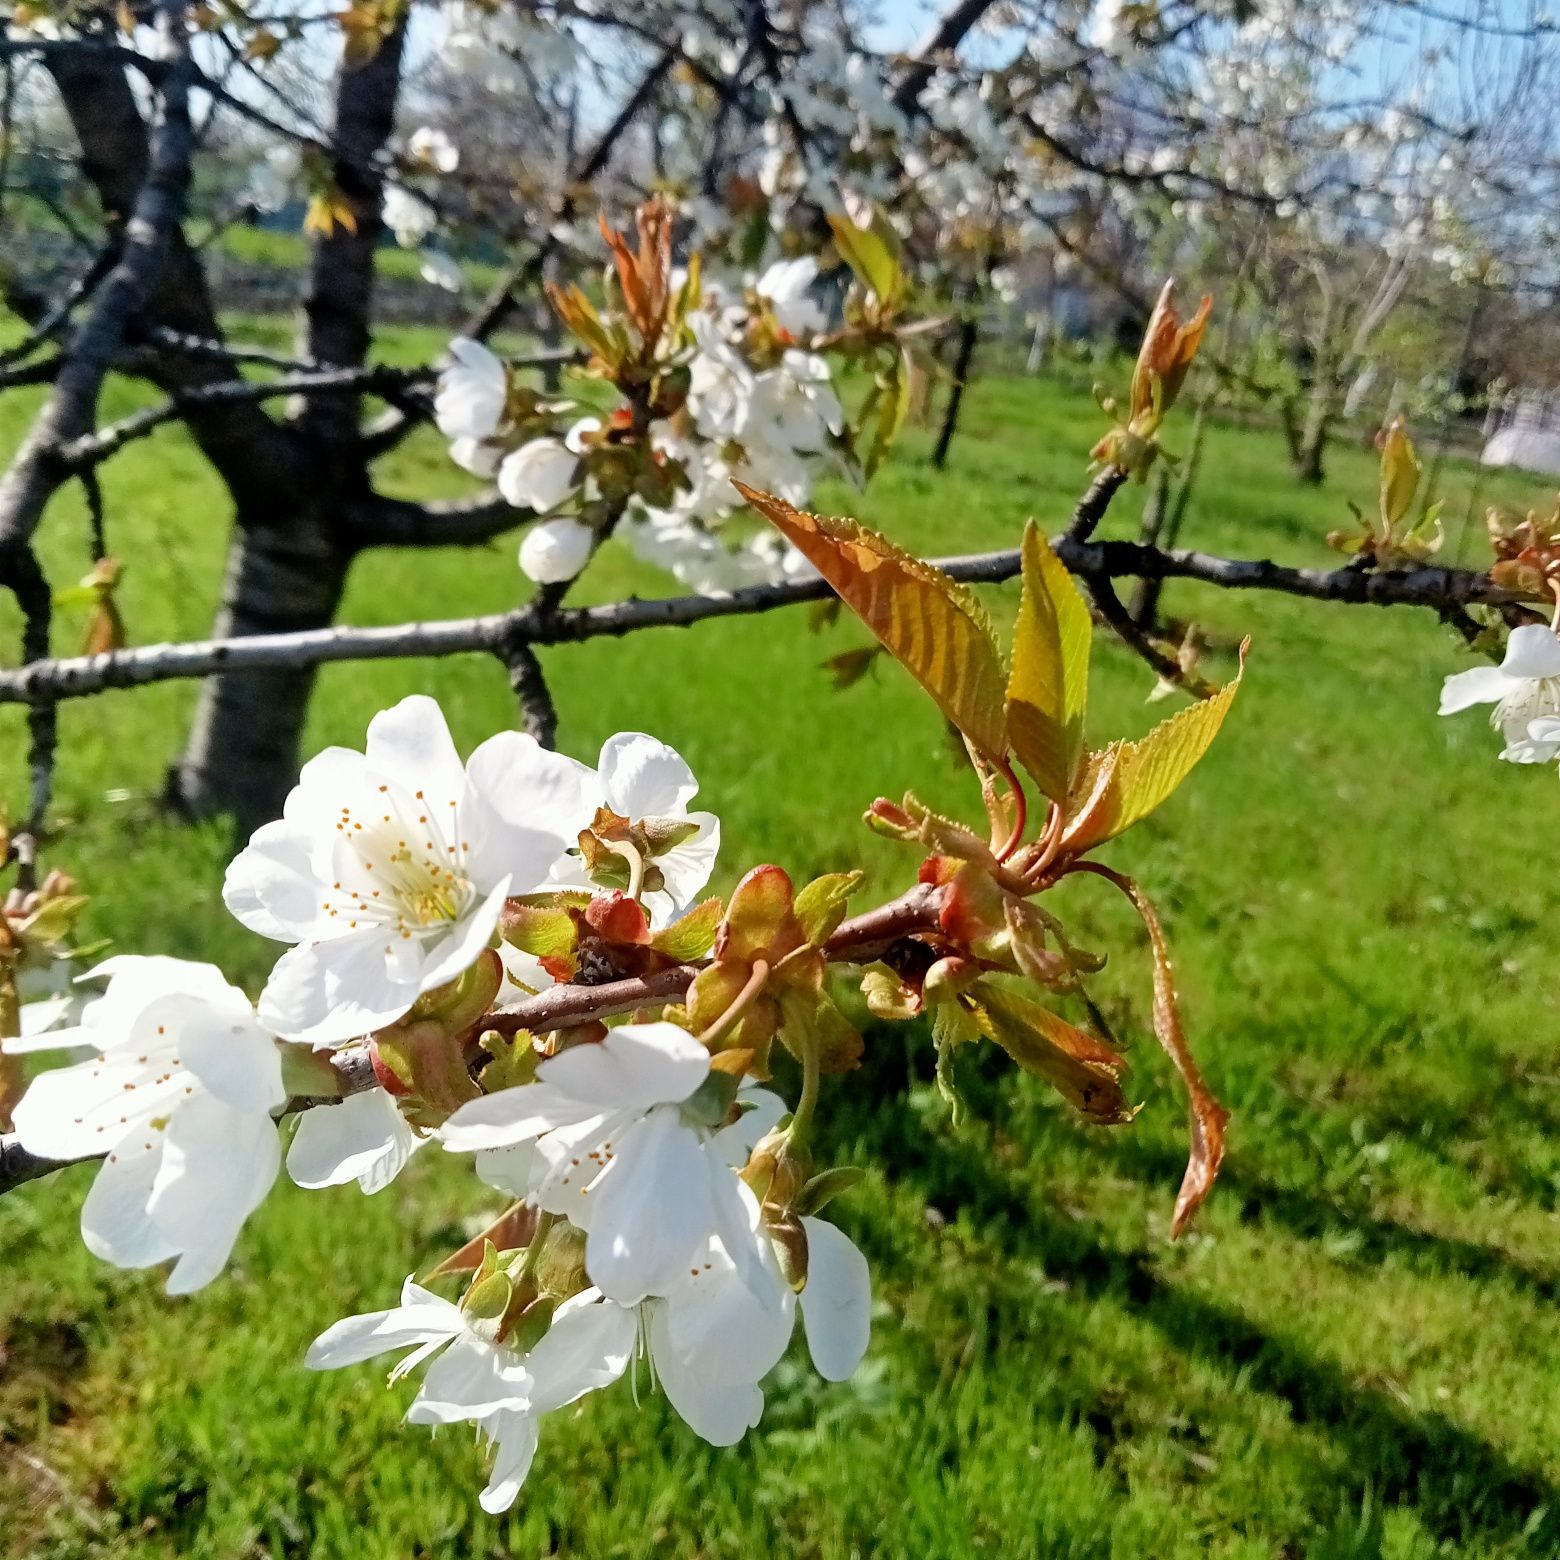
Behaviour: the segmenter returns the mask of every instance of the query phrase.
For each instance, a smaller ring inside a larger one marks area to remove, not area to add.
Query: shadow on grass
[[[1295,1423],[1311,1427],[1336,1443],[1347,1471],[1328,1494],[1351,1497],[1360,1507],[1403,1505],[1438,1542],[1522,1544],[1528,1554],[1560,1553],[1560,1491],[1542,1471],[1517,1464],[1496,1446],[1438,1413],[1420,1413],[1280,1334],[1266,1330],[1234,1308],[1169,1282],[1144,1253],[1111,1244],[1083,1225],[1069,1224],[1034,1199],[1025,1186],[983,1157],[974,1141],[926,1133],[901,1098],[880,1101],[855,1123],[860,1142],[877,1146],[881,1163],[900,1165],[921,1192],[952,1200],[976,1225],[1000,1225],[1003,1255],[1027,1252],[1082,1299],[1119,1299],[1183,1355],[1215,1364],[1245,1387],[1283,1401]],[[1376,1222],[1380,1227],[1366,1237],[1415,1248],[1432,1242],[1477,1271],[1485,1263],[1507,1269],[1489,1252]],[[1268,1203],[1299,1222],[1303,1197],[1287,1194]],[[1079,1403],[1081,1421],[1091,1423],[1099,1405]],[[1314,1512],[1319,1528],[1336,1516],[1335,1506]],[[1247,1187],[1248,1198],[1283,1190]],[[1173,1185],[1181,1167],[1178,1162],[1166,1183]],[[917,1150],[907,1164],[906,1144]]]

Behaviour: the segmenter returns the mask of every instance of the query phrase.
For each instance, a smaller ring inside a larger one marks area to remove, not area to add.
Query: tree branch
[[[558,610],[539,623],[530,604],[502,614],[370,628],[343,627],[221,640],[147,646],[94,656],[57,659],[0,672],[0,703],[35,703],[94,695],[102,691],[244,670],[479,652],[502,656],[505,645],[518,638],[533,646],[621,635],[653,627],[687,626],[707,619],[754,614],[831,595],[825,581],[750,587],[722,597],[682,596]],[[1475,604],[1506,606],[1526,599],[1474,571],[1436,567],[1380,572],[1297,568],[1259,559],[1234,559],[1125,541],[1080,543],[1063,534],[1051,542],[1063,564],[1080,578],[1188,579],[1222,589],[1254,589],[1343,604],[1423,607],[1438,613]],[[933,560],[936,566],[965,583],[997,583],[1020,574],[1020,553],[1016,550]]]

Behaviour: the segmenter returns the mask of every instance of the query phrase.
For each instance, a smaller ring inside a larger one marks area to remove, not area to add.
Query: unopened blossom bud
[[[530,440],[506,458],[500,468],[497,481],[500,492],[507,502],[516,507],[546,513],[558,507],[574,489],[578,458],[559,441],[550,437]]]
[[[564,1299],[579,1291],[586,1283],[585,1257],[586,1233],[569,1222],[558,1222],[547,1231],[533,1273],[534,1281],[543,1293],[557,1299]]]
[[[1196,315],[1183,326],[1172,303],[1173,279],[1163,287],[1144,335],[1131,386],[1131,420],[1135,427],[1146,420],[1151,425],[1140,430],[1151,434],[1174,403],[1198,349],[1211,310],[1212,298],[1204,295]]]
[[[741,1175],[762,1205],[779,1210],[788,1209],[811,1177],[811,1161],[804,1149],[794,1141],[788,1129],[775,1129],[768,1133],[755,1147]]]
[[[590,527],[575,519],[564,518],[540,523],[529,531],[519,548],[519,564],[526,576],[538,583],[561,583],[574,579],[589,561],[594,545],[594,533]]]

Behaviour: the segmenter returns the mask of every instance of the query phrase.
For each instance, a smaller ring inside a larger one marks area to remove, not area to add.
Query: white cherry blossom
[[[507,1510],[518,1496],[536,1452],[538,1418],[618,1379],[631,1359],[635,1333],[632,1313],[604,1302],[590,1289],[560,1304],[545,1335],[526,1353],[482,1336],[458,1307],[407,1278],[398,1308],[346,1318],[328,1329],[310,1347],[304,1363],[313,1370],[337,1369],[403,1349],[411,1350],[391,1371],[392,1382],[432,1359],[407,1418],[410,1423],[433,1425],[473,1422],[496,1449],[493,1473],[479,1501],[490,1514]]]
[[[758,279],[754,286],[755,292],[768,302],[780,328],[794,338],[809,337],[827,328],[827,315],[809,292],[818,275],[818,264],[815,258],[808,256],[774,263]]]
[[[451,341],[449,348],[450,361],[440,373],[434,404],[436,425],[447,439],[490,440],[503,423],[508,394],[508,374],[503,362],[479,342],[461,336]]]
[[[505,500],[514,507],[546,513],[556,509],[575,490],[578,459],[560,440],[539,437],[524,444],[502,461],[498,475],[498,487]]]
[[[691,836],[660,851],[652,857],[663,886],[645,891],[642,898],[654,924],[666,924],[693,904],[713,873],[720,846],[720,820],[712,813],[688,810],[700,787],[689,766],[676,750],[645,733],[617,733],[602,744],[595,771],[585,781],[594,808],[603,806],[631,822],[655,825],[695,825]],[[593,886],[580,857],[572,852],[555,866],[551,879],[554,884],[589,888]]]
[[[459,151],[452,139],[444,130],[434,127],[422,126],[414,132],[408,142],[408,154],[414,160],[425,165],[442,174],[454,173],[459,164]]]
[[[384,223],[401,247],[416,249],[436,227],[436,215],[434,209],[426,199],[400,185],[386,184],[381,211]]]
[[[530,529],[521,542],[518,557],[521,570],[530,579],[539,583],[560,583],[574,579],[588,563],[594,547],[595,533],[591,527],[571,516],[539,522]]]
[[[610,1298],[628,1306],[672,1288],[713,1235],[740,1224],[740,1206],[725,1133],[737,1133],[744,1123],[713,1131],[685,1107],[709,1075],[709,1052],[688,1032],[668,1022],[620,1025],[600,1041],[575,1045],[539,1065],[535,1082],[485,1096],[460,1107],[439,1130],[447,1149],[458,1152],[497,1149],[534,1141],[540,1158],[533,1193],[542,1209],[562,1214],[587,1233],[586,1270],[592,1282]]]
[[[421,251],[419,273],[423,281],[449,292],[459,292],[463,284],[463,275],[458,262],[444,250],[428,247]]]
[[[278,1172],[281,1150],[271,1113],[285,1102],[278,1045],[258,1024],[248,999],[209,965],[168,958],[120,956],[101,964],[85,978],[109,978],[105,993],[85,1007],[80,1028],[3,1043],[12,1054],[57,1047],[87,1050],[87,1058],[35,1078],[14,1112],[15,1132],[28,1151],[58,1160],[105,1155],[81,1213],[82,1236],[89,1251],[121,1267],[142,1268],[175,1259],[167,1292],[186,1294],[207,1285],[224,1268],[243,1223],[263,1200]]]
[[[318,1046],[338,1044],[384,1026],[405,1014],[419,996],[459,976],[489,944],[505,895],[537,889],[590,814],[588,770],[517,732],[502,732],[482,744],[462,767],[438,704],[416,694],[373,718],[363,753],[332,747],[306,764],[280,819],[259,829],[228,869],[223,899],[239,921],[264,936],[295,944],[276,965],[259,1002],[261,1018],[279,1034]]]
[[[1560,741],[1554,738],[1548,725],[1534,731],[1541,717],[1560,717],[1560,637],[1543,625],[1528,624],[1511,631],[1501,666],[1478,666],[1444,679],[1439,711],[1442,716],[1458,713],[1477,704],[1495,704],[1490,724],[1503,735],[1506,745],[1499,757],[1518,763],[1547,762],[1560,754]]]
[[[642,1328],[656,1377],[675,1409],[696,1432],[714,1445],[730,1445],[759,1422],[764,1403],[760,1382],[785,1353],[799,1307],[809,1352],[824,1379],[841,1382],[853,1374],[865,1353],[870,1336],[870,1277],[865,1259],[847,1236],[826,1221],[807,1215],[800,1220],[807,1242],[808,1276],[799,1298],[785,1279],[752,1191],[738,1182],[742,1220],[728,1222],[664,1295],[647,1300],[641,1307]]]

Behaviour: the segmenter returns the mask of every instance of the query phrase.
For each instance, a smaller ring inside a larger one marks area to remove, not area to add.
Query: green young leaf
[[[1131,1120],[1134,1113],[1118,1081],[1127,1066],[1124,1059],[1102,1042],[1041,1006],[988,981],[973,994],[979,1026],[1023,1068],[1045,1079],[1084,1116],[1099,1124],[1120,1124]]]
[[[781,1017],[781,1039],[794,1056],[803,1057],[807,1043],[818,1047],[821,1070],[826,1074],[843,1073],[859,1066],[863,1048],[861,1036],[839,1010],[826,991],[796,986],[783,986],[778,993]]]
[[[1389,531],[1408,513],[1420,478],[1421,468],[1414,446],[1400,418],[1395,418],[1383,435],[1380,448],[1380,504],[1382,517]]]
[[[1120,834],[1153,811],[1176,790],[1210,746],[1228,713],[1243,676],[1245,644],[1241,645],[1241,671],[1213,696],[1187,707],[1159,725],[1136,743],[1117,743],[1094,755],[1075,792],[1085,798],[1063,834],[1062,851],[1074,856]]]
[[[815,565],[829,583],[986,758],[1005,764],[1008,745],[1004,714],[1004,669],[988,620],[970,591],[853,520],[815,516],[738,482],[739,491]]]
[[[527,904],[511,898],[506,904],[501,916],[500,929],[503,940],[521,951],[538,958],[553,958],[573,954],[577,943],[578,927],[573,916],[565,908]]]
[[[840,256],[860,281],[885,305],[896,305],[903,293],[904,276],[896,251],[884,230],[893,231],[885,222],[866,229],[858,227],[847,214],[831,212],[827,217]]]
[[[686,963],[705,957],[713,946],[723,913],[723,904],[719,897],[711,897],[695,907],[673,924],[654,934],[651,940],[651,947],[680,963]]]
[[[795,897],[794,912],[808,944],[814,947],[823,947],[844,918],[849,898],[860,884],[864,875],[860,870],[822,875],[804,886]]]
[[[1014,640],[1012,673],[1007,687],[1006,722],[1016,755],[1044,794],[1064,805],[1083,753],[1083,724],[1092,633],[1090,612],[1074,582],[1034,522],[1028,522],[1023,539],[1023,589]]]
[[[793,1204],[793,1209],[799,1216],[816,1214],[835,1198],[850,1190],[863,1179],[864,1172],[857,1166],[837,1166],[819,1173],[806,1182]]]
[[[528,1031],[520,1030],[511,1036],[506,1036],[495,1030],[487,1030],[480,1036],[479,1045],[492,1058],[482,1069],[479,1082],[484,1093],[491,1094],[532,1082],[541,1059],[534,1047],[534,1036]]]
[[[908,352],[902,349],[890,367],[881,377],[876,388],[878,392],[873,408],[875,412],[875,430],[864,461],[864,473],[869,480],[874,476],[899,436],[909,412],[913,377]]]

